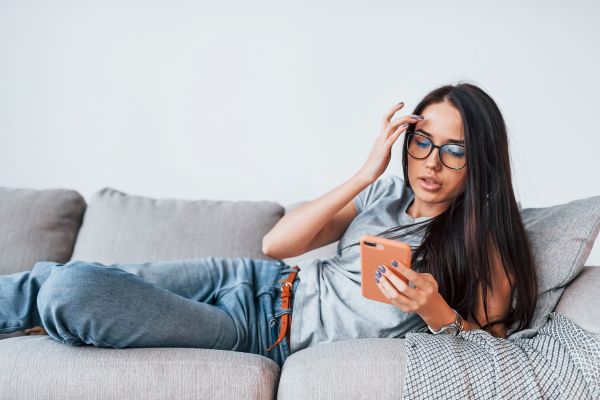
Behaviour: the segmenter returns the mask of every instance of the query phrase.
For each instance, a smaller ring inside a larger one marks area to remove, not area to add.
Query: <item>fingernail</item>
[[[379,279],[377,278],[375,278],[377,284],[378,282],[379,284]]]
[[[377,271],[375,275],[377,277],[375,278],[380,278],[381,276],[381,272],[379,271]]]
[[[404,105],[404,102],[399,102],[398,105]]]
[[[398,262],[396,260],[392,260],[391,265],[396,268],[398,268]]]
[[[381,265],[378,267],[378,271],[385,272],[385,267]]]

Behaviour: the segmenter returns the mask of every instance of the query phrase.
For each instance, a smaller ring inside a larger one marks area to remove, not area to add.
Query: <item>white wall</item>
[[[516,193],[524,207],[542,207],[600,194],[598,112],[600,105],[599,3],[591,1],[500,2],[300,1],[57,1],[0,0],[0,186],[43,188],[74,188],[87,197],[106,185],[131,193],[159,197],[264,200],[276,200],[283,204],[318,197],[353,175],[368,155],[383,113],[396,102],[405,101],[407,114],[428,91],[440,85],[465,80],[480,85],[498,102],[509,127]],[[401,173],[398,145],[387,173]],[[598,245],[587,264],[600,265]]]

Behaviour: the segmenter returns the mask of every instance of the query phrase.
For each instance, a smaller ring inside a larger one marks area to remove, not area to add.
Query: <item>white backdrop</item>
[[[353,175],[366,159],[378,130],[382,114],[396,102],[405,101],[407,114],[426,93],[439,85],[464,81],[479,85],[497,101],[509,127],[514,186],[523,207],[542,207],[600,194],[600,143],[598,123],[600,72],[600,4],[593,1],[496,2],[392,1],[65,1],[0,0],[0,186],[42,188],[75,188],[87,198],[105,185],[134,194],[168,198],[240,200],[273,200],[284,204],[319,197]],[[387,173],[401,174],[398,145]],[[598,245],[587,264],[600,265]]]

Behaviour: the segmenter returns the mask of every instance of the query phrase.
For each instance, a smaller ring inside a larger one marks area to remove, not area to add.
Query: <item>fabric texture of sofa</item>
[[[280,370],[275,362],[263,356],[229,351],[185,348],[151,348],[109,349],[90,346],[72,347],[57,342],[47,336],[26,336],[22,331],[0,335],[0,357],[4,367],[0,371],[0,399],[29,398],[92,399],[165,399],[169,398],[268,399],[400,398],[402,393],[405,362],[404,340],[387,338],[355,339],[323,344],[293,353]],[[275,202],[154,199],[126,194],[107,187],[96,193],[87,203],[76,191],[67,190],[0,189],[0,275],[27,270],[40,260],[64,262],[73,259],[106,263],[121,262],[125,263],[196,258],[209,256],[269,258],[262,253],[262,238],[283,215],[301,203],[283,206]],[[600,336],[600,298],[594,291],[600,284],[600,267],[587,266],[576,275],[560,282],[559,300],[556,310],[589,332]],[[337,242],[285,261],[290,265],[309,258],[327,257],[336,253]]]

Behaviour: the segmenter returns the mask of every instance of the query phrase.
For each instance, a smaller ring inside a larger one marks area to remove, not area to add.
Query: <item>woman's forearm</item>
[[[320,231],[331,219],[337,213],[365,188],[372,183],[372,179],[365,178],[361,175],[356,174],[334,189],[322,196],[298,207],[283,216],[267,235],[263,239],[263,252],[273,257],[282,258],[293,257],[304,253],[306,248]]]

